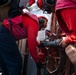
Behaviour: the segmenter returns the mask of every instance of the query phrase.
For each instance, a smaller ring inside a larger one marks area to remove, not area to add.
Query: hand
[[[45,32],[48,37],[49,37],[53,34],[48,30],[46,30]]]
[[[58,44],[64,48],[65,47],[68,45],[65,41],[66,40],[61,39],[63,40]]]
[[[60,42],[63,40],[61,39],[57,39],[55,40],[57,45],[60,45]]]
[[[46,34],[49,38],[50,37],[51,40],[57,39],[57,35],[53,33],[49,32],[51,31],[46,30]]]
[[[51,40],[53,40],[57,39],[57,35],[53,33],[52,34],[50,37]]]
[[[42,63],[41,62],[37,62],[39,63],[36,63],[36,67],[39,69],[43,68],[42,67]]]
[[[72,44],[68,45],[65,49],[65,51],[67,55],[75,67],[76,69],[76,47],[73,46],[75,45],[70,45]]]
[[[60,46],[65,47],[68,45],[62,40],[59,44]]]

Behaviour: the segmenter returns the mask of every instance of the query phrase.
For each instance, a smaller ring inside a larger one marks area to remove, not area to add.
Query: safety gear
[[[26,29],[23,27],[22,22],[22,16],[21,15],[14,18],[10,19],[12,18],[6,19],[4,20],[3,24],[10,32],[14,37],[17,41],[18,40],[24,37],[26,37],[25,34],[26,36],[26,31],[25,33]],[[19,32],[19,30],[20,30],[20,31]]]
[[[70,8],[68,9],[73,8],[75,9],[76,7],[76,0],[67,0],[67,2],[64,1],[66,0],[56,0],[56,4],[55,8],[56,12],[57,10],[61,10],[65,8],[65,9]],[[71,12],[71,11],[70,10],[70,12]],[[72,12],[73,12],[73,11],[72,10]],[[60,13],[59,12],[59,14],[60,14]]]
[[[45,0],[46,3],[51,6],[54,5],[55,5],[56,1],[57,0]]]
[[[27,32],[26,29],[22,23],[22,15],[20,15],[14,18],[5,19],[3,23],[6,28],[8,29],[10,32],[15,37],[16,40],[19,40],[19,39],[26,38],[26,35],[27,33],[26,33]],[[26,15],[26,18],[28,18],[27,16],[29,16],[29,17],[38,23],[38,19],[36,15],[33,15],[33,14],[31,15],[31,14],[29,14],[28,12],[24,13],[24,15]],[[26,23],[27,23],[27,20]],[[28,19],[29,20],[29,19]]]

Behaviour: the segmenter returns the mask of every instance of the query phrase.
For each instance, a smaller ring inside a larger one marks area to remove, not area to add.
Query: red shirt
[[[13,24],[12,31],[10,31],[10,23],[9,24],[8,19],[5,19],[3,23],[5,27],[9,30],[13,36],[17,38],[17,40],[23,39],[27,37],[28,39],[28,47],[31,55],[35,61],[36,62],[38,62],[39,61],[37,51],[37,47],[36,49],[37,44],[36,39],[38,32],[38,20],[37,16],[29,13],[24,13],[26,14],[22,15],[16,17],[12,19],[11,19]],[[21,22],[22,20],[23,28],[20,28],[19,22]],[[16,34],[16,32],[17,32],[17,33]]]

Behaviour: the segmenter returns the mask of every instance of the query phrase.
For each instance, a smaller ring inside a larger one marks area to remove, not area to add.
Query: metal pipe
[[[42,42],[40,43],[39,47],[47,47],[54,46],[58,46],[56,40],[52,41],[50,41]]]

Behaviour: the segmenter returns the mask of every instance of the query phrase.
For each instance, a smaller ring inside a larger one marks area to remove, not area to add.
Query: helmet
[[[46,4],[50,5],[51,6],[55,5],[56,1],[57,0],[45,0]]]

